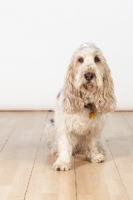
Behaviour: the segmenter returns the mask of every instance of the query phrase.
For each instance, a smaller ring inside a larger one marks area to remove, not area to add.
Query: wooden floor
[[[133,112],[115,112],[112,117],[108,119],[107,123],[102,133],[102,139],[106,152],[106,161],[103,163],[97,164],[86,162],[83,156],[80,156],[73,158],[73,166],[71,170],[64,172],[54,171],[51,169],[55,158],[49,154],[49,151],[46,145],[44,131],[46,121],[53,116],[53,112],[43,112],[40,111],[36,112],[0,112],[0,200],[129,200],[133,200]]]

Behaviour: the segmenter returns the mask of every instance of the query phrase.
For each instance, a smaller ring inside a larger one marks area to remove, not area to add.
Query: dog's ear
[[[63,102],[62,100],[63,111],[69,114],[71,113],[75,113],[78,112],[84,108],[84,103],[81,97],[80,93],[74,86],[74,81],[75,69],[74,64],[72,61],[68,69],[66,77],[64,89],[63,94]]]
[[[98,88],[96,92],[96,94],[94,100],[95,105],[98,110],[99,111],[105,113],[111,112],[115,111],[116,107],[116,101],[114,93],[114,88],[113,81],[112,79],[110,70],[107,64],[106,64],[104,69],[103,82],[103,88]]]

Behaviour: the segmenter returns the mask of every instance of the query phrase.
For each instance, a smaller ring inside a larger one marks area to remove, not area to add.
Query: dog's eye
[[[96,56],[94,59],[95,63],[100,62],[100,59]]]
[[[84,60],[81,56],[78,60],[78,62],[83,63],[84,61]]]

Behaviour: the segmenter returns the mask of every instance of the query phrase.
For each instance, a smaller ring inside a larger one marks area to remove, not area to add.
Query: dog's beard
[[[94,97],[97,90],[97,85],[95,81],[87,82],[87,81],[81,85],[80,90],[82,94],[82,98],[84,99],[85,104],[88,103],[86,104],[90,103],[93,103]]]

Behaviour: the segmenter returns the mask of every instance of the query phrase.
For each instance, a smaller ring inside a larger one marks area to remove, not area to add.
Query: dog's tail
[[[57,144],[57,140],[55,132],[54,119],[50,119],[46,124],[45,128],[44,132],[45,130],[45,139],[47,143],[48,148],[50,149],[50,153],[53,154],[57,154],[58,149]]]

